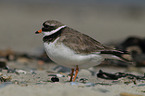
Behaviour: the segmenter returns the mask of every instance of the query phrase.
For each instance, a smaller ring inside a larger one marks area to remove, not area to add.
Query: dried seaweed
[[[104,72],[101,70],[99,70],[99,74],[98,72],[97,77],[104,79],[111,80],[118,80],[119,78],[126,77],[129,79],[143,80],[145,80],[145,76],[138,76],[131,74],[121,72],[113,73],[115,74],[111,73]]]

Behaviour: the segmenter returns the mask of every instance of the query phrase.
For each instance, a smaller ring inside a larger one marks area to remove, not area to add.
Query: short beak
[[[37,31],[34,33],[37,34],[42,33],[42,29],[41,29]]]

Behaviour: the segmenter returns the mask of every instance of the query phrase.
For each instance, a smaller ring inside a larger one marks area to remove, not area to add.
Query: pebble
[[[17,73],[22,74],[26,74],[27,72],[23,70],[16,70]]]
[[[89,80],[85,78],[81,78],[79,81],[82,83],[85,83]]]
[[[31,74],[36,75],[37,73],[33,71],[31,71]]]
[[[13,80],[12,83],[15,84],[19,84],[21,83],[17,80]]]
[[[55,77],[52,77],[51,80],[53,82],[59,82],[59,78]]]

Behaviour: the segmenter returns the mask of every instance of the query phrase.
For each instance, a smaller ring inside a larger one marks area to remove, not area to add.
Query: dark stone
[[[89,80],[85,78],[81,78],[79,81],[83,83],[85,83]]]
[[[52,77],[51,80],[53,82],[59,82],[59,78],[55,77]]]

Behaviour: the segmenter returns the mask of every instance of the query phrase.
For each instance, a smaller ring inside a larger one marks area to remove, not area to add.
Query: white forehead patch
[[[48,36],[53,34],[57,32],[63,28],[67,27],[66,26],[66,25],[62,26],[61,26],[54,30],[45,32],[43,31],[42,33],[45,35],[43,36]]]

